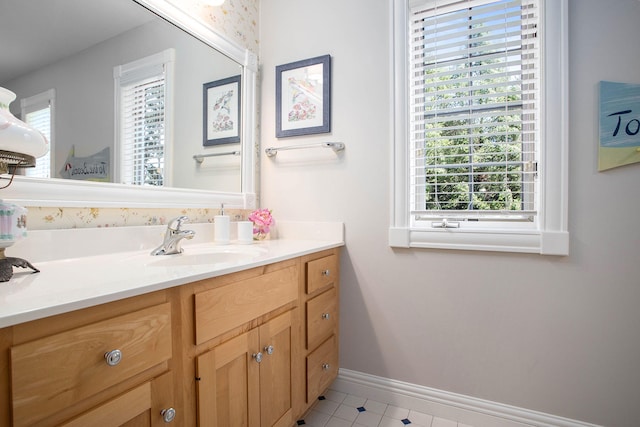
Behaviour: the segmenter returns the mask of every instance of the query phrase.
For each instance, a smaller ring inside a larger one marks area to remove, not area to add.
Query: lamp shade
[[[36,158],[40,157],[47,153],[49,149],[49,143],[43,134],[12,115],[9,109],[9,104],[16,99],[16,94],[7,89],[0,87],[0,150],[9,153],[15,153]]]

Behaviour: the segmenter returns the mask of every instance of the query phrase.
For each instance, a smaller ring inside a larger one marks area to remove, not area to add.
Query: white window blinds
[[[120,182],[127,184],[155,186],[167,186],[167,150],[167,123],[171,108],[169,96],[171,92],[171,71],[174,54],[172,49],[115,68],[114,73],[118,101],[116,105],[119,130],[117,149],[119,162],[118,176]]]
[[[536,178],[539,150],[539,88],[538,15],[537,0],[504,0],[498,1],[476,0],[457,1],[434,0],[412,7],[410,34],[410,183],[411,213],[415,220],[453,218],[465,220],[534,220],[538,203]]]
[[[42,178],[51,178],[51,158],[50,154],[53,147],[53,133],[52,129],[55,98],[55,94],[54,90],[50,90],[21,100],[21,109],[23,120],[28,124],[42,133],[49,143],[49,151],[41,157],[36,159],[36,166],[32,168],[25,168],[24,172],[26,176]]]
[[[164,143],[165,139],[164,126],[164,75],[160,75],[122,87],[122,111],[124,115],[122,121],[123,129],[122,162],[122,179],[124,183],[128,184],[162,186],[164,175]]]

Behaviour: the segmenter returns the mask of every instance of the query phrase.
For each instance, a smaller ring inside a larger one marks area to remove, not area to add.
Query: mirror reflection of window
[[[168,50],[115,68],[116,90],[116,116],[118,120],[117,144],[119,181],[126,184],[153,186],[169,186],[168,177],[170,143],[166,136],[172,134],[167,130],[169,119],[172,114],[172,105],[169,95],[173,84],[172,79],[173,50]]]
[[[36,160],[36,166],[32,168],[25,168],[23,173],[27,176],[42,178],[50,178],[52,166],[50,153],[53,149],[53,123],[55,99],[55,91],[52,89],[21,100],[21,116],[27,124],[41,132],[49,142],[50,150],[44,155]]]

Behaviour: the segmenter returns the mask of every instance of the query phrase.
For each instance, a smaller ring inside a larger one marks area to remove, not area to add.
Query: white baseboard
[[[345,369],[340,369],[339,374],[331,389],[341,392],[355,395],[382,402],[390,403],[402,407],[467,424],[476,427],[519,427],[528,426],[551,427],[599,427],[595,425],[539,412],[444,391]]]

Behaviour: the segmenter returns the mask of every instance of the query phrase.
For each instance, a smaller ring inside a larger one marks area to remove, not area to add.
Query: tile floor
[[[332,390],[328,390],[312,407],[297,424],[307,427],[472,427],[468,425],[422,413],[410,409],[397,407],[383,402],[379,402],[353,395]]]

